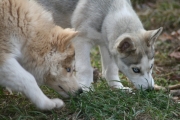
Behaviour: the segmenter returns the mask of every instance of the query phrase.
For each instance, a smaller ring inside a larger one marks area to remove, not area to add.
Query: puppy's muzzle
[[[82,87],[81,89],[80,87],[76,93],[76,95],[81,95],[79,94],[83,93]]]

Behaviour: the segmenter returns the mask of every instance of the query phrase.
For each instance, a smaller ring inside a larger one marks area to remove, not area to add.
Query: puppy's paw
[[[64,106],[64,102],[60,99],[56,98],[54,99],[49,99],[43,100],[41,103],[40,101],[38,105],[37,103],[37,107],[42,110],[46,110],[59,109],[63,107]]]
[[[122,87],[121,89],[126,92],[131,93],[132,93],[132,88],[126,87]]]
[[[55,98],[54,99],[50,99],[55,103],[55,108],[60,109],[66,105],[64,103],[61,99]]]
[[[114,82],[109,82],[109,86],[112,88],[117,89],[123,89],[124,87],[120,82],[116,82],[112,81]]]
[[[132,93],[132,88],[126,87],[125,87],[120,83],[119,85],[115,85],[111,87],[114,89],[120,89],[125,92],[130,93]]]

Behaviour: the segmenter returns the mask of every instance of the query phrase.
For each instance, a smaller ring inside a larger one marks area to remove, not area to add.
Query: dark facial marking
[[[127,57],[123,58],[121,58],[122,62],[128,66],[133,65],[131,64],[136,64],[140,63],[142,58],[142,54],[140,53],[136,54],[138,53],[130,53]]]
[[[148,58],[148,59],[152,60],[154,58],[155,52],[152,46],[151,46],[147,48],[146,52],[145,52]]]
[[[153,63],[150,68],[151,70],[153,67]]]

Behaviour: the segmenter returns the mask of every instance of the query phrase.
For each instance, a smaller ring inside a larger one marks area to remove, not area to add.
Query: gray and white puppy
[[[155,41],[161,33],[163,29],[162,27],[156,30],[150,30],[148,31],[144,29],[142,23],[133,9],[130,0],[36,0],[48,10],[52,12],[55,22],[59,25],[63,27],[72,27],[81,32],[80,33],[79,36],[74,39],[76,65],[77,77],[81,86],[89,87],[93,81],[93,69],[90,62],[90,50],[94,45],[98,45],[101,53],[102,69],[102,73],[108,82],[109,86],[117,88],[123,88],[118,75],[118,70],[122,71],[135,86],[136,88],[141,89],[154,88],[154,80],[152,76],[152,72],[154,61],[154,45]]]

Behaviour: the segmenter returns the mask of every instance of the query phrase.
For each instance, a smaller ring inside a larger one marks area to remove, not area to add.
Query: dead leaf
[[[171,80],[176,80],[180,81],[180,75],[178,74],[174,74],[170,75],[170,77]]]
[[[94,68],[93,73],[93,80],[95,84],[98,80],[100,76],[99,73],[100,73],[98,69],[96,68]]]
[[[180,89],[178,90],[171,90],[170,92],[173,96],[180,97]]]
[[[159,39],[162,41],[170,40],[174,40],[174,38],[169,34],[165,32],[161,35],[160,35]]]
[[[177,48],[177,49],[170,54],[170,57],[172,57],[180,60],[180,47]]]

